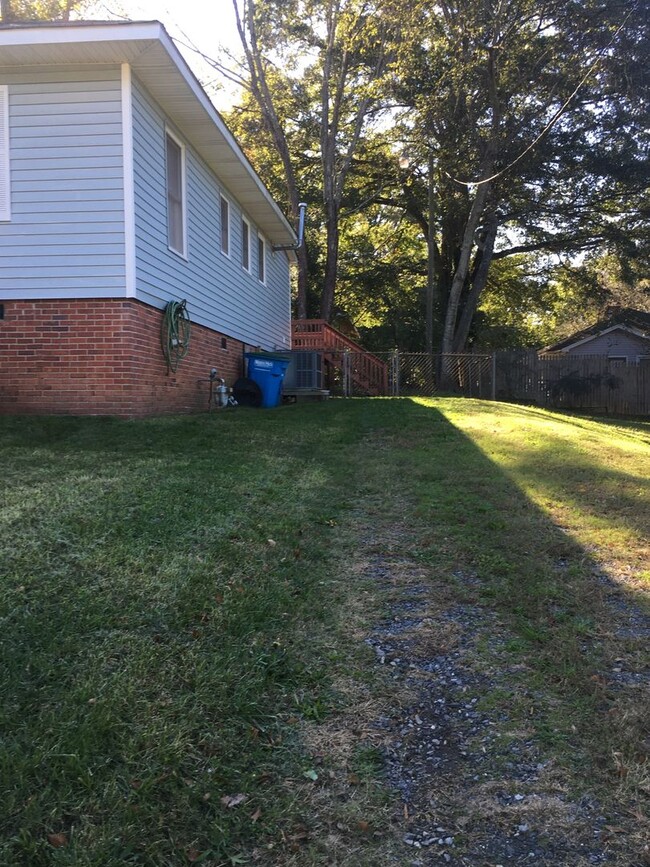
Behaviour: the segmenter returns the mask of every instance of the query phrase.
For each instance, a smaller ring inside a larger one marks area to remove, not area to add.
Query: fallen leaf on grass
[[[229,795],[223,796],[220,800],[223,805],[228,808],[233,808],[243,803],[248,799],[248,795],[241,793],[233,795]]]
[[[259,806],[251,816],[250,818],[252,823],[256,823],[259,819],[261,816],[262,812],[260,807]]]
[[[319,779],[318,774],[314,769],[310,769],[310,770],[305,771],[303,775],[307,778],[315,782]]]
[[[267,539],[267,543],[269,546],[270,547],[274,547],[278,544],[277,543],[275,540],[271,539]]]
[[[362,820],[357,823],[358,830],[359,829],[362,833],[367,833],[369,830],[369,823],[366,821]]]
[[[189,848],[186,853],[186,857],[190,863],[194,863],[198,861],[201,856],[201,852],[194,848]]]
[[[64,847],[68,845],[68,839],[66,835],[62,833],[53,833],[47,835],[48,842],[55,848],[60,848]]]

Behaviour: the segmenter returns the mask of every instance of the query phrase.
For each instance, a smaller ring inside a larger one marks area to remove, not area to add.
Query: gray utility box
[[[323,375],[322,352],[295,350],[290,352],[291,361],[286,371],[283,383],[283,390],[294,389],[323,389]]]

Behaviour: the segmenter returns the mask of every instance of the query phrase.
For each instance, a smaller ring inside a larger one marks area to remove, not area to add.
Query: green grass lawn
[[[639,749],[646,720],[637,695],[618,697],[617,712],[598,713],[602,699],[593,686],[600,667],[624,652],[641,667],[644,643],[618,641],[593,575],[600,570],[619,583],[626,597],[645,604],[650,588],[648,561],[650,434],[647,423],[615,423],[479,401],[376,399],[148,420],[1,418],[0,423],[4,476],[0,552],[0,865],[209,865],[287,862],[309,817],[294,792],[319,776],[301,742],[300,723],[334,715],[344,700],[334,687],[337,676],[352,667],[360,678],[372,678],[370,659],[350,641],[348,618],[360,591],[341,566],[355,550],[354,520],[408,508],[420,563],[439,576],[470,567],[483,579],[485,599],[514,629],[536,685],[555,697],[539,727],[560,760],[571,766],[565,736],[572,731],[577,774],[588,774],[615,797],[617,768],[637,792],[647,785]],[[368,622],[380,601],[368,601]],[[371,796],[368,815],[382,800]]]

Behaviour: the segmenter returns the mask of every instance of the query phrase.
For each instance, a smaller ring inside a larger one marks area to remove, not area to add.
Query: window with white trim
[[[614,366],[627,366],[627,356],[619,356],[611,355],[607,357],[609,365]]]
[[[166,175],[167,197],[168,243],[170,249],[182,256],[186,256],[186,224],[185,179],[185,148],[173,135],[166,131]]]
[[[9,89],[7,85],[0,85],[0,221],[10,221],[11,217],[10,158],[9,127]]]
[[[258,234],[258,246],[257,269],[257,277],[260,282],[265,283],[266,281],[266,244],[264,238]]]
[[[242,267],[249,273],[251,269],[250,240],[251,238],[250,225],[246,218],[242,216]]]
[[[221,236],[221,252],[228,256],[230,255],[230,206],[228,200],[221,196],[220,201]]]

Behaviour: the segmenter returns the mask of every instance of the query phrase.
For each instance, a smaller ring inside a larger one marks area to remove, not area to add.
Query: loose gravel
[[[521,712],[514,721],[510,708],[529,705],[531,718],[548,696],[529,689],[525,663],[512,649],[515,637],[490,606],[481,600],[481,582],[476,575],[458,572],[446,578],[454,587],[436,586],[416,562],[404,554],[407,528],[396,528],[382,546],[375,537],[366,537],[365,576],[387,600],[387,614],[366,637],[386,678],[413,698],[409,703],[386,712],[373,724],[383,735],[386,776],[399,804],[394,816],[404,853],[389,863],[425,867],[442,864],[488,867],[524,865],[647,867],[647,850],[630,851],[627,839],[634,829],[629,813],[604,807],[591,791],[579,791],[535,735],[533,726],[521,728]],[[615,591],[613,583],[601,575],[620,635],[650,635],[650,618]],[[611,684],[648,686],[648,672],[627,672],[621,659],[607,678]]]

